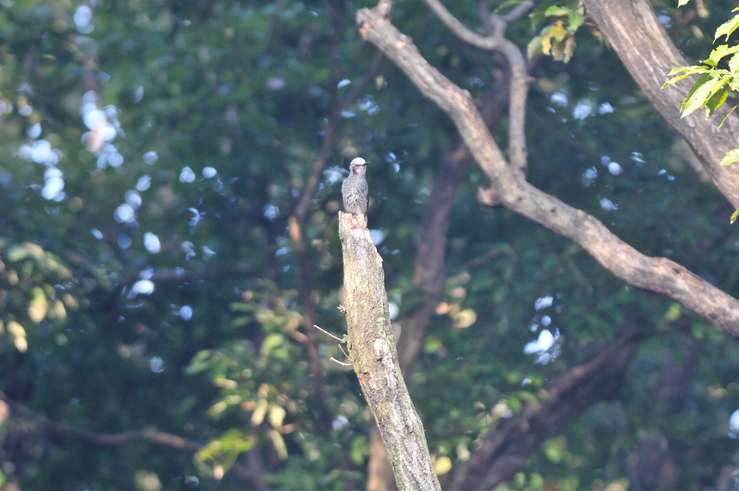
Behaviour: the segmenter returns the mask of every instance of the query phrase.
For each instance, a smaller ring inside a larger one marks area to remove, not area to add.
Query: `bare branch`
[[[610,232],[601,222],[581,210],[572,207],[526,182],[520,174],[511,169],[482,119],[469,93],[455,85],[425,60],[409,37],[402,34],[386,19],[372,9],[363,9],[356,13],[361,35],[379,48],[409,77],[422,93],[444,110],[453,121],[483,171],[491,181],[491,189],[480,196],[483,200],[491,194],[500,199],[505,206],[576,242],[592,255],[599,263],[618,277],[635,286],[663,294],[706,318],[734,336],[739,336],[739,301],[669,259],[645,256]]]
[[[327,335],[340,343],[346,342],[343,338],[339,338],[339,337],[326,330],[315,324],[312,326],[317,329],[323,333]]]
[[[502,35],[502,29],[496,29],[492,35],[488,36],[481,35],[467,28],[464,24],[451,14],[439,0],[423,0],[440,20],[458,37],[469,44],[490,51],[498,50],[504,39]],[[501,26],[496,26],[504,28],[505,24]]]
[[[330,361],[331,361],[343,367],[350,367],[354,366],[352,364],[348,362],[344,362],[339,360],[334,357],[330,357]]]
[[[535,3],[530,0],[525,0],[505,14],[501,16],[506,22],[512,22],[519,19],[525,15],[535,7]]]
[[[516,168],[524,172],[527,164],[527,152],[525,134],[525,123],[526,105],[528,90],[528,71],[525,57],[519,48],[512,42],[504,37],[504,33],[507,22],[507,17],[491,16],[486,19],[492,28],[492,34],[488,36],[481,36],[468,28],[448,11],[439,0],[423,0],[442,22],[457,36],[468,43],[483,49],[500,52],[505,58],[511,71],[509,102],[509,121],[508,154],[511,164]],[[510,18],[516,18],[533,7],[525,2],[518,7],[525,7],[521,10],[515,9],[509,13]]]

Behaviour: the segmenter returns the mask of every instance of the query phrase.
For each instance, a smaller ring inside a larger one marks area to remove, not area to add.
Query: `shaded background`
[[[395,69],[357,36],[353,15],[368,2],[278,0],[271,2],[97,1],[93,2],[0,0],[0,390],[0,482],[7,490],[230,489],[327,490],[364,489],[372,421],[352,373],[328,359],[344,359],[335,342],[305,327],[316,323],[338,334],[345,329],[340,311],[341,257],[336,231],[341,179],[352,156],[366,157],[372,197],[369,224],[384,261],[393,318],[400,324],[430,301],[413,280],[413,263],[434,177],[458,182],[447,233],[445,274],[420,355],[407,379],[440,473],[469,457],[480,432],[540,397],[540,389],[627,333],[638,332],[638,350],[622,375],[589,400],[561,400],[562,407],[583,403],[570,420],[531,430],[547,436],[528,463],[501,490],[734,489],[739,458],[739,350],[734,340],[662,297],[639,291],[612,277],[572,243],[506,210],[481,208],[474,195],[485,180],[473,164],[461,164],[457,175],[444,174],[442,162],[459,144],[452,124]],[[591,213],[643,253],[671,257],[736,297],[739,247],[726,202],[692,169],[690,153],[642,96],[614,54],[585,28],[568,65],[545,57],[534,58],[528,115],[529,179],[537,186]],[[436,67],[492,109],[496,135],[505,135],[503,60],[457,42],[419,2],[400,2],[392,17]],[[695,59],[706,55],[714,27],[728,16],[731,1],[702,4],[706,17],[672,9],[674,2],[653,2],[679,48]],[[511,25],[508,33],[523,48],[548,20],[540,16]],[[456,2],[455,13],[470,21],[477,15],[476,2]],[[154,430],[183,440],[156,440]]]

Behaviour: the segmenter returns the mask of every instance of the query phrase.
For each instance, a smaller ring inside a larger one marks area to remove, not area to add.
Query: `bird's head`
[[[366,173],[366,169],[367,163],[364,159],[360,157],[356,157],[351,161],[350,166],[350,173],[356,175],[363,175]]]

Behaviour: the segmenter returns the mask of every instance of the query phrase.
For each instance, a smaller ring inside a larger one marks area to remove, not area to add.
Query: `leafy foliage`
[[[715,30],[714,43],[720,42],[723,37],[724,44],[717,44],[701,65],[677,68],[673,69],[669,74],[671,78],[664,84],[663,88],[668,87],[686,78],[696,75],[700,75],[683,102],[681,108],[682,117],[686,117],[701,108],[705,109],[706,117],[710,117],[727,102],[731,93],[739,92],[739,44],[729,45],[732,34],[739,28],[739,13],[722,24]],[[720,164],[724,166],[736,164],[739,160],[739,149],[732,149],[722,159]],[[734,105],[726,114],[719,125],[720,126],[738,106]],[[736,212],[730,217],[730,223],[734,223],[737,216]],[[688,1],[680,1],[678,6],[686,5]],[[731,11],[739,12],[739,6]],[[723,61],[728,58],[727,62]]]
[[[440,158],[459,142],[449,122],[388,63],[374,63],[375,52],[358,36],[352,14],[368,2],[53,2],[18,0],[0,11],[0,208],[0,318],[3,326],[0,362],[0,391],[55,422],[95,434],[115,434],[150,427],[200,444],[197,452],[140,441],[100,447],[70,434],[53,434],[0,408],[0,480],[27,490],[252,489],[253,481],[240,482],[239,468],[259,468],[269,490],[339,490],[364,488],[372,422],[352,372],[328,360],[344,358],[335,341],[315,332],[321,379],[316,381],[307,351],[302,266],[310,272],[307,290],[317,324],[340,335],[341,260],[336,235],[339,184],[350,156],[366,157],[373,204],[368,217],[384,261],[396,324],[419,308],[424,297],[411,282],[419,228]],[[736,442],[726,426],[739,398],[737,347],[711,326],[658,297],[627,288],[571,243],[504,210],[483,210],[474,199],[483,177],[470,165],[455,197],[447,245],[447,278],[409,386],[425,424],[438,473],[451,472],[472,453],[481,432],[541,398],[551,380],[605,347],[622,327],[633,327],[648,336],[618,392],[557,433],[504,489],[601,489],[633,479],[639,448],[648,441],[663,441],[682,484],[690,490],[713,485],[736,465]],[[574,36],[584,19],[577,3],[545,3],[532,33],[525,21],[509,26],[508,34],[522,47],[534,36],[552,57],[536,58],[527,118],[531,182],[596,216],[641,251],[675,258],[736,297],[739,272],[736,246],[714,191],[695,179],[672,134],[605,46],[581,29],[574,57]],[[393,19],[411,35],[431,62],[483,102],[501,91],[497,76],[503,69],[494,56],[462,47],[427,11],[399,1]],[[292,242],[287,224],[333,120],[336,132],[303,224],[304,257]],[[687,28],[674,34],[693,50],[709,50]],[[477,2],[448,3],[460,15],[476,20]],[[735,53],[701,68],[731,71]],[[502,138],[507,132],[505,118],[490,130]],[[318,409],[323,402],[330,417],[327,425]],[[713,95],[731,90],[731,80]],[[716,15],[698,22],[718,24]]]
[[[575,35],[585,19],[584,7],[578,0],[567,6],[556,5],[543,6],[534,11],[531,16],[534,22],[545,20],[550,22],[540,32],[529,41],[527,50],[529,59],[540,54],[549,56],[558,61],[569,62],[573,55],[576,44]]]

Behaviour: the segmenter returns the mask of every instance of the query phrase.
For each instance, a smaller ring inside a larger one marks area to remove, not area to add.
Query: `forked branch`
[[[483,202],[492,195],[510,209],[543,225],[555,232],[576,242],[612,273],[632,285],[659,293],[673,299],[714,323],[732,335],[739,336],[739,301],[704,280],[670,259],[645,256],[612,233],[597,219],[581,210],[576,209],[533,186],[510,166],[492,137],[469,93],[453,83],[432,66],[420,53],[410,38],[399,32],[385,16],[372,9],[363,9],[356,13],[361,35],[377,47],[405,73],[423,94],[444,110],[453,121],[478,164],[491,182],[491,188],[480,195]]]
[[[527,163],[527,151],[525,135],[525,116],[528,91],[528,74],[526,60],[523,54],[516,44],[505,38],[504,34],[509,20],[517,18],[533,6],[530,2],[524,2],[506,16],[491,15],[482,20],[490,26],[492,32],[486,36],[481,35],[471,30],[449,12],[439,0],[423,0],[446,26],[459,38],[472,45],[486,50],[499,52],[504,56],[511,72],[509,95],[509,121],[508,156],[512,165],[517,169],[525,171]]]

